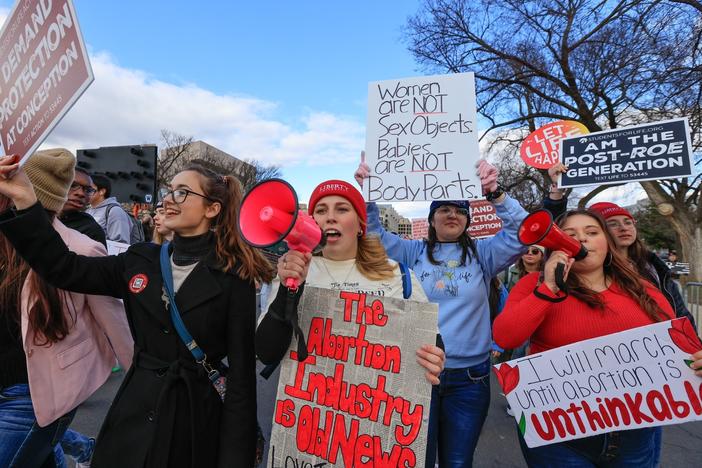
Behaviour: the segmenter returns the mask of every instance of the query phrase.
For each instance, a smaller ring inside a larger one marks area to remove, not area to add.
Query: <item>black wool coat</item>
[[[254,463],[256,436],[256,385],[254,339],[255,329],[255,285],[231,271],[224,272],[216,267],[213,256],[200,261],[178,290],[175,299],[187,329],[207,355],[208,362],[218,362],[227,356],[229,365],[227,393],[223,404],[203,368],[197,363],[176,332],[162,298],[162,281],[159,259],[159,246],[152,244],[136,244],[120,255],[104,257],[83,257],[70,252],[52,227],[41,205],[38,203],[29,209],[16,212],[9,210],[0,215],[0,229],[36,272],[56,287],[71,291],[122,298],[135,343],[134,360],[111,406],[98,436],[92,466],[96,468],[146,467],[150,468],[239,467],[251,468]]]

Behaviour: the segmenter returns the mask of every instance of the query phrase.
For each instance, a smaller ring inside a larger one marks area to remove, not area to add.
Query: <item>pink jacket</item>
[[[36,299],[30,297],[27,278],[21,293],[21,321],[23,342],[27,363],[30,390],[37,423],[43,427],[75,408],[84,401],[107,380],[115,363],[115,355],[125,369],[131,364],[134,346],[122,302],[117,298],[59,291],[63,304],[64,311],[73,327],[64,339],[52,345],[37,346],[34,341],[34,329],[29,329],[28,312]],[[85,256],[105,256],[106,251],[103,245],[74,230],[68,228],[57,219],[52,224],[70,250]]]

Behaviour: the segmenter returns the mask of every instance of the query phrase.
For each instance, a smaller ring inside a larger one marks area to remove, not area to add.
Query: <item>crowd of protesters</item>
[[[0,160],[0,466],[25,467],[65,466],[64,451],[84,467],[252,467],[256,464],[258,428],[256,418],[256,358],[269,365],[281,361],[298,327],[296,306],[308,285],[439,304],[437,341],[419,346],[415,356],[432,388],[425,467],[470,467],[490,404],[490,361],[505,351],[514,358],[678,317],[692,318],[666,264],[644,246],[637,232],[634,216],[613,202],[597,202],[587,209],[567,211],[567,199],[555,184],[544,201],[560,228],[587,248],[588,256],[577,262],[564,251],[521,245],[516,232],[528,213],[498,185],[499,170],[482,159],[476,169],[484,197],[492,203],[504,226],[493,238],[475,240],[469,236],[470,202],[466,200],[433,201],[428,211],[429,230],[426,240],[408,240],[382,229],[376,204],[366,203],[358,189],[341,180],[322,181],[313,192],[307,207],[327,241],[316,255],[287,251],[273,268],[261,252],[245,243],[236,227],[242,198],[239,182],[198,165],[187,166],[164,187],[154,212],[142,212],[138,218],[148,241],[134,243],[134,225],[112,194],[110,179],[75,168],[75,157],[64,149],[35,153],[22,168],[14,155]],[[660,426],[604,434],[530,449],[517,429],[520,446],[528,466],[658,466],[661,447]],[[95,439],[67,429],[79,405],[106,381],[117,361],[127,373]],[[256,287],[269,283],[270,293],[257,327]],[[107,240],[132,244],[124,253],[106,256]],[[371,171],[363,162],[354,175],[361,187]],[[701,350],[691,357],[692,367],[702,376]],[[565,264],[564,282],[556,282],[556,264]],[[548,170],[553,180],[567,168],[558,164]],[[302,284],[295,290],[284,286],[292,279]],[[504,285],[496,277],[508,270]],[[296,307],[287,308],[291,296]]]

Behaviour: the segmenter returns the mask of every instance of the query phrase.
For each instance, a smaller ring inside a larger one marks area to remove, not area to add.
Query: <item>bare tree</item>
[[[180,171],[186,157],[189,153],[190,146],[193,141],[193,137],[181,135],[165,129],[161,129],[161,145],[162,149],[158,160],[158,187],[166,187],[176,173]]]
[[[258,160],[248,159],[244,159],[245,164],[239,174],[239,178],[245,191],[247,191],[260,182],[268,179],[281,177],[282,174],[279,166],[273,165],[265,165]]]
[[[491,124],[483,138],[493,138],[531,130],[552,120],[577,120],[593,132],[672,117],[687,116],[691,125],[693,146],[698,152],[702,145],[702,10],[698,0],[623,0],[608,2],[597,0],[426,0],[421,11],[408,21],[407,34],[410,49],[418,61],[429,70],[453,72],[475,71],[478,112]],[[702,278],[702,198],[699,172],[696,177],[640,183],[652,202],[664,212],[670,225],[679,235],[684,256],[691,264],[693,277]],[[584,196],[587,201],[603,187]]]

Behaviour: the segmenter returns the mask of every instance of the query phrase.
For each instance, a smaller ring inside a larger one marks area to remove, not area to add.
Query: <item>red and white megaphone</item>
[[[312,217],[298,210],[298,199],[295,191],[290,184],[281,179],[270,179],[261,182],[251,188],[242,201],[238,223],[239,230],[244,240],[250,245],[260,248],[269,247],[284,240],[290,249],[305,253],[312,252],[323,240],[323,233]],[[296,290],[299,285],[296,279],[287,278],[285,286],[292,290]]]
[[[527,216],[520,225],[518,232],[518,238],[521,243],[525,245],[539,244],[553,251],[558,250],[563,251],[576,260],[581,260],[587,256],[588,251],[579,241],[563,232],[554,222],[552,214],[548,210],[542,209]],[[556,283],[561,290],[566,290],[564,279],[563,280],[565,264],[559,263],[556,269]]]

